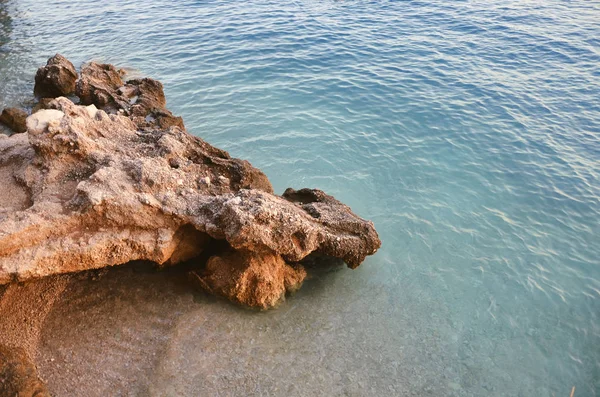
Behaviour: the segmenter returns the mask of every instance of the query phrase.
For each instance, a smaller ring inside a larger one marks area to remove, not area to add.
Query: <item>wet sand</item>
[[[278,395],[284,396],[437,395],[458,395],[456,375],[450,368],[448,347],[441,342],[445,339],[433,324],[432,331],[412,339],[412,344],[400,343],[408,335],[401,333],[370,334],[366,332],[368,324],[376,321],[380,327],[390,330],[399,320],[390,315],[386,321],[373,312],[373,301],[390,300],[387,294],[371,290],[370,299],[344,293],[357,272],[339,267],[313,276],[302,289],[276,310],[261,312],[241,308],[196,290],[183,271],[176,269],[158,272],[144,267],[128,265],[101,272],[85,272],[77,275],[53,277],[7,288],[0,299],[0,315],[4,317],[0,342],[27,347],[37,365],[40,376],[55,397],[79,395],[91,396]],[[412,365],[399,365],[397,348],[411,358]],[[400,319],[406,329],[421,325]],[[362,316],[348,316],[354,310],[361,312]],[[437,379],[433,376],[441,371],[445,375]],[[437,354],[424,354],[433,349]],[[331,315],[332,306],[338,309]]]
[[[6,286],[0,286],[0,333],[0,345],[5,345],[9,347],[21,347],[25,349],[31,358],[35,358],[40,338],[40,332],[47,316],[57,299],[61,297],[72,276],[56,276],[24,284],[13,284]]]
[[[183,310],[188,310],[197,305],[194,298],[196,293],[183,271],[156,272],[147,265],[128,265],[108,270],[84,272],[79,274],[49,277],[31,282],[0,287],[0,344],[24,348],[37,365],[40,377],[47,383],[54,396],[82,395],[93,396],[148,395],[156,367],[166,347],[171,332]]]

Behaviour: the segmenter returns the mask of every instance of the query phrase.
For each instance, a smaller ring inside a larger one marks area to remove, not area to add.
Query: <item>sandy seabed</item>
[[[92,271],[71,275],[53,276],[31,282],[0,287],[0,344],[23,347],[37,364],[40,376],[55,396],[82,395],[90,396],[151,394],[152,384],[160,373],[160,364],[179,317],[185,312],[202,310],[196,299],[212,299],[202,294],[198,294],[187,280],[185,273],[174,271],[156,272],[139,265],[128,265],[106,271]]]

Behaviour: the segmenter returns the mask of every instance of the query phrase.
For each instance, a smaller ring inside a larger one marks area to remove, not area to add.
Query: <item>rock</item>
[[[148,78],[129,80],[125,88],[129,90],[129,95],[127,96],[135,100],[130,100],[131,106],[131,115],[144,116],[154,109],[164,109],[166,105],[166,100],[163,89],[163,85],[158,81]]]
[[[92,62],[81,67],[81,75],[76,84],[76,94],[80,99],[82,105],[89,105],[93,104],[99,108],[109,112],[116,113],[116,111],[127,104],[118,103],[121,99],[116,95],[118,88],[124,85],[121,74],[113,65],[107,64],[100,64]]]
[[[140,79],[127,81],[126,87],[133,89],[134,100],[130,100],[131,105],[129,111],[138,126],[144,126],[149,127],[148,123],[155,124],[160,128],[165,129],[174,126],[184,129],[183,119],[173,115],[170,111],[166,109],[166,101],[162,85],[159,81],[148,78]]]
[[[66,96],[72,94],[75,90],[77,77],[77,73],[73,64],[60,54],[56,54],[54,57],[50,58],[45,66],[39,68],[36,74],[35,79],[34,94],[39,97],[48,97],[53,98],[61,96]]]
[[[120,84],[118,70],[99,64],[84,72],[78,84],[78,91],[85,106],[77,105],[66,98],[57,98],[27,118],[27,133],[0,139],[0,181],[6,194],[0,195],[0,284],[57,274],[116,265],[136,260],[145,260],[169,266],[194,258],[208,248],[212,256],[204,270],[195,273],[204,289],[242,304],[262,308],[272,307],[303,281],[306,272],[297,263],[310,256],[341,258],[353,269],[380,247],[380,241],[372,223],[357,216],[346,205],[316,189],[287,190],[283,196],[275,195],[267,177],[248,162],[230,157],[227,153],[186,132],[182,124],[163,127],[158,123],[139,120],[146,112],[156,112],[165,102],[161,84],[149,79],[142,79],[114,88]],[[137,97],[133,104],[123,99],[134,93]],[[226,248],[215,252],[215,246]]]
[[[0,345],[0,396],[15,397],[50,397],[50,394],[43,382],[39,380],[36,369],[24,350],[20,348],[10,348]]]
[[[166,101],[162,85],[159,81],[148,78],[130,80],[124,83],[122,79],[122,73],[113,66],[108,64],[99,64],[92,62],[83,67],[80,78],[77,83],[77,94],[84,105],[94,104],[99,108],[110,114],[120,113],[131,117],[139,128],[149,128],[156,127],[164,129],[174,126],[184,129],[183,119],[173,115],[166,107]]]
[[[38,102],[33,106],[32,113],[35,113],[40,110],[46,109],[50,109],[50,104],[54,98],[40,98]]]
[[[225,297],[234,302],[255,308],[266,309],[275,307],[284,300],[286,293],[295,291],[300,288],[306,276],[306,270],[300,265],[290,266],[279,256],[272,253],[256,253],[245,251],[234,251],[215,256],[209,259],[205,270],[201,273],[191,272],[201,286],[211,293]]]
[[[0,123],[2,123],[13,131],[17,133],[22,133],[26,131],[26,119],[28,115],[26,111],[16,108],[5,108],[0,115]]]
[[[44,133],[46,129],[57,127],[60,123],[61,119],[64,117],[64,113],[62,111],[53,109],[45,109],[37,112],[34,117],[27,117],[26,122],[27,130],[29,130],[30,134],[40,134]]]
[[[233,194],[224,194],[213,198],[205,203],[198,217],[192,218],[199,228],[204,223],[204,230],[216,239],[225,239],[234,249],[255,252],[265,251],[279,253],[287,262],[299,262],[312,253],[343,259],[350,268],[355,268],[369,255],[374,254],[380,246],[380,241],[372,223],[358,217],[345,205],[319,190],[301,189],[321,198],[321,202],[302,204],[263,191],[242,189]]]

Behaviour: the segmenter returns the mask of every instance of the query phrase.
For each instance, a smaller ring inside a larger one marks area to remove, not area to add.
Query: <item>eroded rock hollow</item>
[[[246,161],[230,157],[227,153],[186,132],[182,119],[168,111],[161,83],[150,78],[123,81],[123,73],[111,65],[92,63],[83,66],[74,82],[72,63],[57,54],[36,74],[36,93],[44,95],[26,120],[26,132],[0,137],[0,284],[121,264],[135,260],[147,260],[163,265],[172,265],[195,258],[207,251],[214,255],[192,275],[203,288],[240,304],[264,309],[275,306],[288,292],[299,288],[306,275],[301,261],[311,254],[339,258],[354,268],[380,247],[380,241],[372,223],[357,216],[345,205],[320,190],[312,189],[288,190],[281,196],[275,194],[266,175]],[[71,92],[79,96],[79,104],[60,96]]]

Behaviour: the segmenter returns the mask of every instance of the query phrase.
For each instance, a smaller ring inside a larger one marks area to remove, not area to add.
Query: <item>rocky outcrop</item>
[[[26,119],[28,115],[26,111],[18,108],[5,108],[0,115],[0,122],[16,133],[22,133],[26,131]]]
[[[10,348],[0,345],[0,396],[21,397],[51,397],[44,383],[39,380],[35,366],[29,359],[25,351],[20,348]]]
[[[78,75],[73,64],[60,54],[57,54],[49,59],[46,65],[39,68],[35,76],[35,81],[34,92],[36,96],[43,98],[53,98],[61,96],[66,96],[72,94],[75,90],[75,86]]]
[[[340,258],[353,268],[378,249],[381,244],[372,223],[357,216],[345,205],[321,191],[312,189],[288,190],[281,196],[275,195],[267,177],[248,162],[230,157],[227,153],[186,132],[182,123],[162,123],[156,112],[166,112],[163,121],[175,118],[166,108],[162,85],[151,78],[123,82],[116,68],[105,65],[91,64],[83,68],[76,90],[85,106],[78,105],[61,96],[27,118],[27,133],[10,137],[0,136],[0,182],[7,193],[0,195],[0,284],[57,274],[116,265],[135,260],[148,260],[163,265],[172,265],[211,252],[213,257],[191,275],[203,288],[241,304],[261,308],[273,307],[301,284],[306,274],[300,262],[310,254]]]

